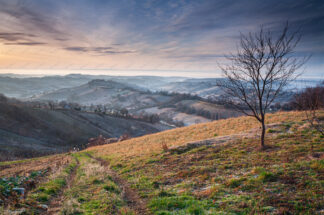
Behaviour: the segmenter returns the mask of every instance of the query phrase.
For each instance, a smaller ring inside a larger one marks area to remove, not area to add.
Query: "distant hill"
[[[72,102],[87,106],[96,105],[103,105],[107,108],[120,109],[125,108],[131,113],[136,115],[147,114],[156,114],[160,116],[161,120],[168,121],[168,119],[188,125],[210,121],[214,119],[226,118],[240,115],[240,114],[230,109],[217,105],[206,102],[201,102],[200,97],[189,96],[175,93],[161,92],[151,92],[135,86],[109,80],[94,80],[77,87],[60,89],[50,93],[46,93],[38,96],[33,97],[33,100],[42,101],[63,101]]]
[[[145,90],[150,89],[158,89],[162,86],[171,82],[178,81],[182,81],[188,78],[174,77],[168,77],[146,76],[119,76],[97,75],[89,75],[73,74],[62,76],[54,76],[34,77],[26,75],[4,74],[0,74],[0,93],[1,93],[9,97],[13,97],[21,99],[28,99],[29,97],[36,96],[40,94],[47,93],[60,89],[65,88],[69,88],[79,86],[88,82],[92,80],[98,79],[109,80],[125,84],[134,88],[140,88]]]
[[[26,75],[4,74],[0,74],[0,93],[10,97],[14,97],[22,99],[27,99],[35,95],[52,92],[59,89],[66,88],[76,87],[96,79],[108,80],[124,84],[135,88],[139,88],[143,90],[158,91],[165,90],[163,91],[182,93],[189,93],[197,95],[201,97],[206,98],[210,96],[214,96],[219,94],[219,90],[215,86],[217,78],[197,78],[175,77],[144,76],[121,76],[99,75],[91,75],[73,74],[62,76],[54,76],[34,77]],[[298,79],[289,86],[289,90],[299,89],[304,87],[317,85],[322,80],[316,79]]]
[[[181,81],[174,82],[170,82],[160,86],[155,90],[161,90],[171,92],[175,92],[188,93],[200,96],[200,97],[207,98],[210,96],[219,95],[220,91],[218,87],[216,87],[216,83],[217,79],[215,78],[208,78],[204,79],[188,79]]]
[[[89,82],[80,86],[60,89],[50,93],[46,93],[38,96],[33,97],[33,100],[47,101],[49,100],[56,101],[60,101],[75,102],[82,105],[89,105],[108,104],[113,107],[136,108],[137,106],[150,105],[155,105],[160,102],[164,102],[165,97],[158,95],[152,95],[135,86],[128,85],[110,80],[106,81],[107,80],[96,79]]]
[[[85,77],[80,77],[76,78],[68,76],[56,76],[34,77],[27,77],[21,78],[4,76],[0,76],[0,92],[8,97],[13,97],[21,99],[26,99],[34,95],[37,95],[41,93],[50,92],[54,90],[60,89],[62,88],[78,86],[85,83],[89,81],[89,79]]]
[[[163,127],[135,120],[110,117],[106,115],[102,115],[71,110],[56,110],[38,109],[27,107],[22,104],[18,105],[5,102],[0,102],[0,154],[1,160],[31,157],[46,154],[71,150],[75,147],[82,148],[90,137],[95,137],[101,134],[105,137],[118,137],[126,133],[132,136],[140,136],[145,134],[157,132],[168,127],[166,126]]]

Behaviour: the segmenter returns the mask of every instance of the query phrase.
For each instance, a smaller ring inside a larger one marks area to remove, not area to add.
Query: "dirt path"
[[[66,184],[66,185],[59,194],[59,195],[51,200],[46,214],[51,215],[59,214],[60,211],[62,207],[62,205],[64,201],[64,191],[71,188],[72,185],[76,176],[76,172],[79,166],[79,160],[76,158],[75,157],[77,165],[74,167],[71,173],[67,179]]]
[[[125,180],[118,176],[118,174],[114,171],[110,169],[110,167],[109,162],[103,159],[95,157],[90,154],[87,153],[88,156],[96,160],[103,166],[106,168],[107,172],[112,178],[115,183],[120,187],[122,191],[122,195],[123,199],[127,202],[127,205],[139,215],[147,215],[151,214],[146,206],[147,202],[143,200],[135,190],[131,188],[130,184]]]

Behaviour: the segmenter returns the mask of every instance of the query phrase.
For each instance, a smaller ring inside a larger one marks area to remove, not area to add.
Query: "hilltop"
[[[267,143],[269,147],[266,151],[260,151],[258,137],[259,124],[253,119],[248,117],[240,117],[183,127],[131,139],[117,143],[89,148],[77,153],[63,154],[30,160],[0,163],[1,177],[19,175],[29,176],[26,180],[36,184],[30,189],[22,179],[16,186],[26,187],[25,198],[10,211],[41,214],[45,212],[52,214],[60,213],[67,214],[319,214],[323,213],[324,176],[324,138],[310,127],[302,112],[280,112],[267,116]],[[2,188],[2,195],[12,196]],[[5,187],[7,183],[3,181],[1,186]]]

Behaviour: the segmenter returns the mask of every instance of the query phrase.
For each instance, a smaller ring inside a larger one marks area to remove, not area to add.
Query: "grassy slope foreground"
[[[218,121],[165,131],[109,145],[94,147],[78,153],[52,156],[30,160],[0,163],[1,177],[0,186],[2,202],[2,212],[9,215],[12,211],[28,214],[195,214],[323,214],[324,210],[324,138],[309,127],[302,113],[292,112],[268,115],[267,143],[270,147],[265,151],[259,151],[257,133],[259,125],[252,118],[244,117]],[[25,187],[25,192],[21,199],[13,197],[19,196],[19,191],[15,187]],[[29,186],[32,180],[34,186]]]

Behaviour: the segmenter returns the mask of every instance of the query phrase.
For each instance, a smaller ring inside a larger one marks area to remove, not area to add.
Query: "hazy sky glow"
[[[118,0],[114,1],[102,0],[0,0],[0,73],[57,74],[77,73],[127,75],[148,75],[208,77],[218,76],[217,62],[223,62],[223,56],[234,50],[240,32],[253,31],[262,24],[266,27],[277,30],[283,27],[284,23],[288,20],[293,28],[302,27],[303,38],[297,51],[300,56],[312,54],[312,58],[307,64],[305,76],[323,77],[324,69],[324,0],[275,0],[271,1],[249,0],[212,0],[208,1],[188,0],[153,0],[149,1],[139,0]]]

